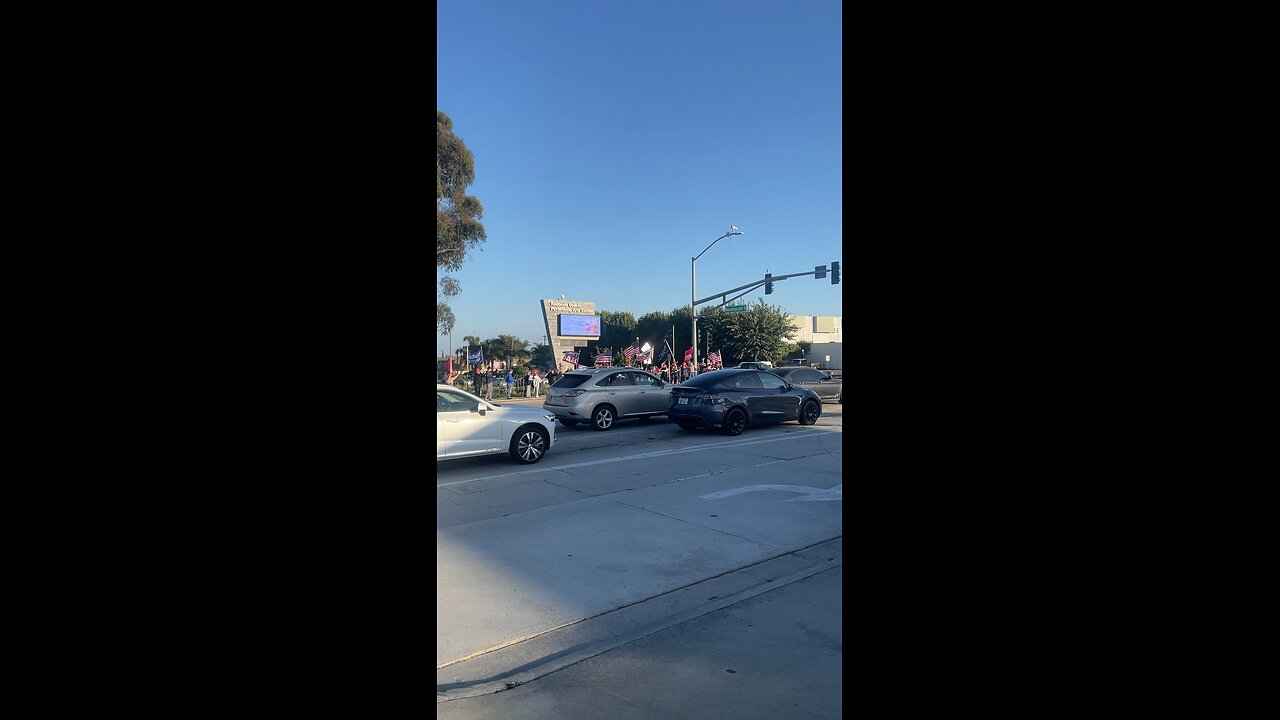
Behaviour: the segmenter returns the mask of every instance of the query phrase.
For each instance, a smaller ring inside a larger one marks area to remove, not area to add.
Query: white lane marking
[[[711,449],[733,448],[796,439],[788,435],[784,437],[732,441],[685,447],[676,449],[662,450],[620,457],[512,472],[445,483],[438,483],[437,488],[470,483],[490,479],[543,472],[547,472],[634,460],[669,456]]]
[[[833,501],[842,499],[842,484],[829,489],[824,489],[807,486],[791,485],[764,484],[758,485],[744,486],[698,496],[702,499],[714,500],[748,492],[775,491],[793,492],[802,494],[806,497],[791,498],[782,502],[797,501]]]

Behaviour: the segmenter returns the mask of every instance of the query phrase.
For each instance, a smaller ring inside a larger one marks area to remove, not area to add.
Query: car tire
[[[798,420],[801,425],[814,425],[821,413],[820,403],[813,400],[806,400],[801,407],[799,414]]]
[[[576,426],[579,421],[572,419],[560,419],[561,424],[565,426],[570,428]]]
[[[740,435],[746,427],[747,421],[747,415],[741,408],[731,408],[725,415],[722,424],[722,432],[727,435],[733,436]]]
[[[697,428],[697,424],[690,422],[678,422],[677,424],[682,430],[691,431]]]
[[[512,437],[509,451],[512,458],[518,464],[532,464],[537,462],[545,455],[549,445],[549,438],[546,429],[536,425],[528,425],[520,428]]]
[[[615,423],[617,419],[616,411],[612,406],[606,405],[602,405],[593,412],[591,419],[593,429],[599,431],[605,431],[610,429]]]

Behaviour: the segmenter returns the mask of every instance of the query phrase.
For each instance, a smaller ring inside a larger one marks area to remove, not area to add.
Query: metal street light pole
[[[691,262],[692,285],[691,292],[691,319],[692,333],[691,331],[694,369],[696,371],[698,356],[696,300],[696,260],[721,239],[734,235],[742,235],[736,226],[731,226],[730,230],[715,240],[696,256],[692,257]]]

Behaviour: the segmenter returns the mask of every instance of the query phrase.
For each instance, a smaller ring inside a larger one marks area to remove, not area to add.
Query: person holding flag
[[[664,362],[670,355],[669,347],[665,343],[655,362],[658,366],[665,366]]]
[[[638,339],[622,351],[623,356],[624,356],[629,364],[639,352]]]

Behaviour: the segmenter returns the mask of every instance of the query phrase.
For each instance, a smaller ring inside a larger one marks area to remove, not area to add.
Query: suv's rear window
[[[590,380],[594,376],[587,374],[578,374],[570,373],[562,376],[552,387],[561,388],[572,388],[577,387]]]

